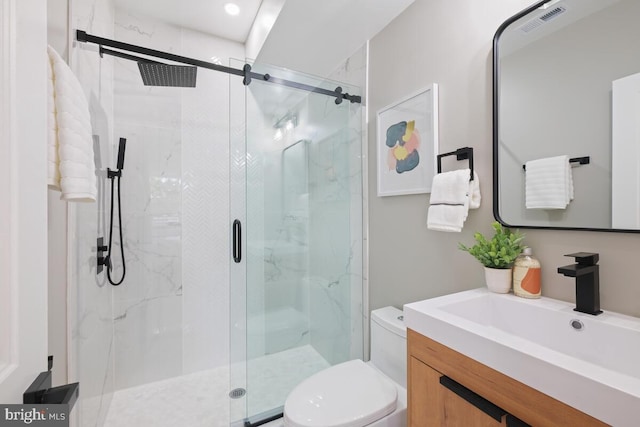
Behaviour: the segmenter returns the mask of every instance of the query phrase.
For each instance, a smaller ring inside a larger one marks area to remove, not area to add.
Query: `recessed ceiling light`
[[[240,11],[240,9],[238,5],[234,3],[226,3],[224,7],[227,14],[234,16],[238,15]]]

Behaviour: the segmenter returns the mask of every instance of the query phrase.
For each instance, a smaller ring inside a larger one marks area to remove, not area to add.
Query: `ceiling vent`
[[[527,33],[553,20],[568,10],[563,6],[557,6],[541,15],[526,23],[520,27],[520,30]]]
[[[562,6],[557,6],[559,7],[556,7],[550,11],[540,16],[539,19],[545,22],[548,22],[554,19],[564,12],[566,12],[566,8]]]

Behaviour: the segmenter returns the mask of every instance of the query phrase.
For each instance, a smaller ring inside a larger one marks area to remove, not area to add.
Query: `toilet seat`
[[[298,385],[290,394],[285,403],[284,410],[284,419],[286,427],[360,427],[365,426],[391,413],[396,409],[397,391],[396,385],[381,373],[361,360],[353,360],[333,366],[310,377]]]

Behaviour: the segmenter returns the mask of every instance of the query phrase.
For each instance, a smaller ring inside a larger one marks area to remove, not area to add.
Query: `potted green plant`
[[[473,256],[485,267],[485,280],[490,291],[501,293],[508,293],[511,288],[512,278],[512,266],[515,260],[525,247],[522,243],[525,236],[518,231],[513,232],[496,221],[492,225],[495,232],[492,238],[488,239],[477,231],[473,236],[476,242],[473,246],[468,247],[459,242],[459,249],[469,252]]]

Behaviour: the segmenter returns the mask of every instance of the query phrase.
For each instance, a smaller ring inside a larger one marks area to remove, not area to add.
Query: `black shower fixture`
[[[122,224],[121,201],[120,180],[122,176],[122,171],[124,167],[124,160],[126,145],[126,139],[120,137],[117,160],[117,170],[112,170],[107,167],[107,176],[111,181],[111,197],[110,220],[109,238],[108,245],[102,246],[102,238],[98,238],[98,273],[100,273],[103,265],[107,267],[107,276],[108,280],[112,285],[117,286],[123,282],[126,274],[126,265],[125,261],[124,248]],[[115,202],[114,197],[114,190],[116,177],[117,179],[117,189],[118,215],[119,227],[120,249],[123,273],[119,281],[114,281],[110,274],[113,267],[112,259],[114,206]],[[102,256],[102,252],[108,251],[106,258]]]
[[[119,145],[117,161],[117,168],[121,176],[121,171],[123,170],[124,166],[124,160],[126,145],[126,139],[124,138],[120,138],[119,141]]]
[[[145,86],[181,87],[196,87],[197,66],[172,65],[156,62],[138,62],[138,66],[143,82]]]
[[[196,87],[197,66],[174,65],[163,63],[105,48],[101,45],[99,49],[99,53],[101,57],[105,54],[137,62],[144,86],[178,87],[189,88]]]

